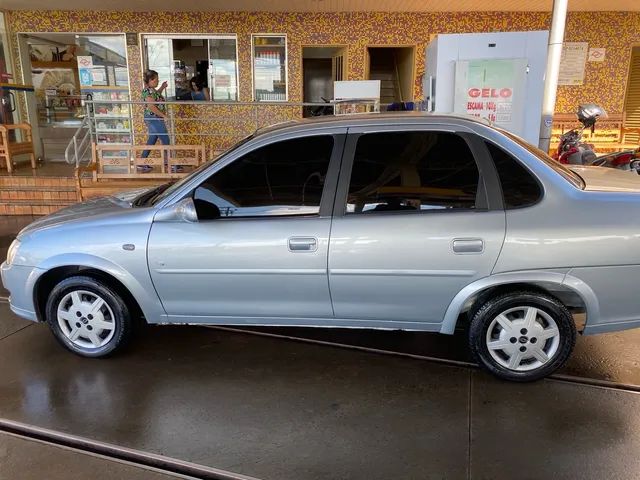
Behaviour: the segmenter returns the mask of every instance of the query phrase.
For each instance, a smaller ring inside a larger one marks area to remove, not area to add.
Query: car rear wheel
[[[48,298],[46,307],[47,321],[56,339],[66,348],[79,355],[89,357],[104,357],[112,354],[124,347],[133,334],[133,326],[129,309],[123,298],[107,285],[93,278],[84,276],[73,276],[62,281],[54,287]]]
[[[489,300],[477,310],[471,322],[469,334],[470,348],[477,362],[485,369],[497,377],[508,380],[525,382],[540,379],[554,372],[564,364],[573,350],[576,339],[576,328],[571,314],[561,302],[550,296],[533,292],[513,292]]]

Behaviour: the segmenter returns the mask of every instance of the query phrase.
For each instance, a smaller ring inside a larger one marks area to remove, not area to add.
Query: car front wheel
[[[561,302],[550,296],[533,292],[513,292],[489,300],[476,312],[471,322],[469,333],[470,348],[479,365],[496,376],[503,379],[523,382],[536,380],[545,377],[558,369],[566,362],[574,347],[576,339],[576,328],[571,314]]]
[[[66,348],[79,355],[89,357],[104,357],[112,354],[124,347],[132,335],[132,321],[128,306],[121,296],[107,285],[93,278],[84,276],[73,276],[62,281],[55,286],[49,296],[46,307],[47,321],[56,339]]]

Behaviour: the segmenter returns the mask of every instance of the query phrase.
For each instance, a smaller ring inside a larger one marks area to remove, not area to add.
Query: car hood
[[[610,168],[591,166],[570,166],[569,168],[580,176],[586,184],[584,190],[589,191],[620,192],[636,192],[640,193],[640,175],[633,172]]]
[[[107,215],[120,212],[131,207],[131,202],[137,197],[150,189],[144,188],[124,192],[108,197],[101,197],[75,204],[57,211],[30,224],[26,227],[18,234],[18,238],[42,229],[55,227],[64,223]]]

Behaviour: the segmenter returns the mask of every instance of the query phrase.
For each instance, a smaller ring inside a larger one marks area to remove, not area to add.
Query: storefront
[[[302,109],[276,105],[280,102],[317,101],[330,94],[333,80],[387,79],[386,101],[424,100],[422,89],[426,46],[437,33],[539,30],[549,27],[549,12],[411,13],[298,13],[192,12],[188,13],[83,11],[7,11],[10,42],[16,61],[15,75],[21,82],[38,84],[35,97],[29,105],[21,105],[30,122],[44,125],[78,118],[76,96],[92,95],[94,99],[140,99],[144,69],[158,70],[161,82],[168,81],[168,97],[180,101],[199,101],[201,105],[189,105],[175,113],[179,117],[212,119],[187,127],[175,127],[176,141],[192,140],[185,134],[200,131],[227,131],[243,112],[241,108],[228,108],[236,102],[266,102],[264,123],[303,116]],[[633,47],[640,43],[640,12],[569,12],[565,41],[579,43],[598,50],[603,57],[585,61],[581,81],[559,86],[556,110],[559,115],[571,114],[580,102],[600,103],[620,126],[624,123],[625,96]],[[138,109],[127,110],[112,104],[96,127],[102,142],[143,142],[147,136]],[[44,50],[52,57],[29,64],[31,53],[25,58],[25,47],[34,50],[39,39],[45,39],[50,46]],[[55,85],[55,101],[47,106],[47,82],[54,72],[60,82]],[[81,69],[91,74],[83,79]],[[607,28],[616,30],[608,35]]]
[[[26,98],[26,108],[30,122],[34,128],[34,140],[40,155],[49,160],[63,160],[66,146],[86,115],[84,100],[103,101],[128,101],[130,97],[126,42],[124,34],[78,33],[47,33],[29,32],[16,35],[24,82],[34,86],[34,95]],[[132,143],[132,121],[130,108],[127,104],[107,103],[95,103],[92,120],[97,143]]]

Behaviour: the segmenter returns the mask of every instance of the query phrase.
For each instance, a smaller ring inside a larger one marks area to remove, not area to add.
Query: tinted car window
[[[200,218],[263,216],[318,214],[324,181],[328,168],[333,147],[333,136],[312,136],[278,142],[259,148],[245,155],[211,176],[194,191],[194,200]]]
[[[446,132],[386,132],[361,135],[357,143],[347,202],[347,213],[361,213],[399,211],[427,211],[453,209],[475,209],[479,177],[478,169],[472,153],[464,139],[455,134]]]
[[[522,147],[527,150],[548,166],[558,173],[577,188],[584,189],[585,185],[583,180],[579,175],[553,159],[545,152],[527,142],[521,138],[505,130],[495,127],[494,128],[517,143]]]
[[[542,193],[539,185],[535,178],[514,158],[508,153],[501,148],[491,143],[485,142],[493,159],[499,175],[504,199],[505,209],[518,208],[533,205],[540,199]]]

